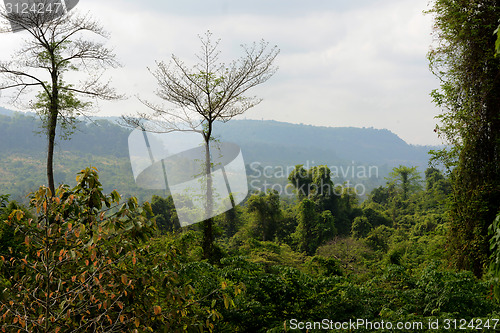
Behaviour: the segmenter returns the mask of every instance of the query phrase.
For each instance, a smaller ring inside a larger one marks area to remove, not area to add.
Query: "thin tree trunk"
[[[56,133],[57,119],[57,113],[53,115],[52,110],[49,117],[48,126],[48,140],[47,163],[47,173],[48,185],[53,197],[55,194],[55,186],[53,166],[53,161],[55,142]]]
[[[59,100],[58,79],[57,70],[55,62],[55,58],[52,54],[52,64],[51,79],[52,89],[49,107],[48,123],[47,124],[48,145],[47,154],[47,173],[48,185],[51,192],[52,196],[55,196],[55,186],[53,166],[53,161],[55,142],[57,123],[58,115],[59,111],[58,106]]]
[[[211,131],[209,130],[208,134],[205,134],[205,171],[207,179],[206,182],[206,200],[205,215],[205,219],[203,223],[203,255],[205,259],[213,259],[213,244],[214,240],[213,231],[213,221],[212,217],[213,213],[213,192],[212,188],[213,182],[211,171],[210,142]]]

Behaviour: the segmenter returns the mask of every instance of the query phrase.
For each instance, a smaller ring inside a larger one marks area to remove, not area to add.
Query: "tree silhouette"
[[[93,37],[107,38],[107,34],[101,26],[88,15],[78,15],[73,12],[62,14],[56,10],[30,11],[16,13],[4,7],[0,11],[0,19],[2,19],[2,32],[7,33],[22,29],[27,35],[26,40],[10,61],[0,61],[0,92],[4,90],[14,90],[12,105],[20,102],[21,96],[32,88],[36,89],[37,94],[35,99],[21,106],[36,110],[44,122],[48,142],[46,167],[49,188],[53,195],[55,191],[53,161],[57,126],[61,125],[66,134],[70,133],[76,116],[85,114],[91,110],[92,100],[100,99],[107,100],[117,99],[121,97],[110,87],[109,82],[102,80],[103,70],[107,67],[118,67],[114,53]],[[64,80],[64,76],[72,71],[86,76],[80,83],[69,83]],[[47,9],[52,2],[45,0],[38,0],[33,3]]]

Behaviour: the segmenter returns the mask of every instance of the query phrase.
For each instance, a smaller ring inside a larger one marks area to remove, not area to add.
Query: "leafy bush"
[[[153,222],[147,217],[151,215],[150,204],[138,205],[136,198],[130,198],[125,204],[120,204],[121,197],[115,190],[109,195],[103,194],[96,170],[87,168],[79,173],[76,187],[60,186],[53,197],[47,187],[42,187],[30,197],[31,208],[36,216],[32,218],[21,209],[12,210],[4,224],[14,228],[24,242],[23,256],[16,257],[7,252],[1,252],[0,257],[2,275],[8,280],[0,295],[1,326],[9,331],[50,332],[106,332],[183,331],[185,327],[212,329],[218,313],[211,308],[203,309],[196,298],[197,294],[191,286],[178,278],[180,265],[176,259],[176,249],[163,249],[154,242],[143,243],[152,234]]]

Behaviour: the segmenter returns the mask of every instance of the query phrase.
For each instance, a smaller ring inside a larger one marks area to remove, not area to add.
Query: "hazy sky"
[[[387,128],[411,144],[441,144],[433,131],[436,123],[434,116],[440,111],[432,104],[429,92],[440,84],[429,71],[426,57],[431,41],[432,18],[422,13],[427,8],[428,0],[254,0],[250,1],[198,0],[145,0],[141,1],[121,0],[102,1],[92,0],[80,0],[77,10],[92,13],[112,35],[107,45],[112,46],[123,67],[109,72],[115,88],[131,97],[125,101],[100,104],[101,115],[118,115],[147,110],[136,98],[137,94],[155,102],[156,81],[145,67],[155,67],[155,60],[168,60],[172,52],[190,64],[200,45],[197,35],[202,34],[208,30],[221,39],[222,60],[230,60],[241,55],[239,44],[247,44],[264,39],[281,50],[276,63],[279,67],[277,74],[267,82],[253,90],[253,94],[265,99],[261,104],[247,112],[243,117],[254,119],[265,119],[334,127],[345,126]],[[0,59],[6,59],[19,41],[19,36],[2,34],[0,38]],[[0,105],[8,107],[3,98]]]

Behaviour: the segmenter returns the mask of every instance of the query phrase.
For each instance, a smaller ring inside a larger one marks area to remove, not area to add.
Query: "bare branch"
[[[0,16],[4,22],[10,22],[12,29],[3,29],[3,31],[16,31],[15,27],[26,30],[31,37],[26,41],[17,54],[15,63],[0,64],[0,74],[4,74],[4,82],[0,86],[0,90],[40,85],[48,95],[52,94],[47,83],[53,81],[53,74],[60,79],[63,73],[71,69],[89,74],[89,79],[77,87],[73,85],[61,86],[61,89],[96,99],[111,100],[123,97],[110,88],[109,82],[102,84],[99,80],[102,76],[95,76],[95,69],[111,67],[115,68],[120,66],[111,50],[105,47],[103,43],[85,39],[83,34],[88,33],[106,38],[108,35],[101,25],[91,18],[89,14],[80,15],[73,12],[62,15],[55,12],[48,12],[38,13],[29,11],[23,14],[9,13],[5,7],[0,9]],[[38,73],[31,73],[30,69],[45,70],[48,75],[44,78]],[[22,77],[33,80],[33,83],[18,79]],[[45,3],[45,0],[38,0],[37,3]]]
[[[276,73],[277,69],[273,64],[280,50],[275,46],[269,49],[269,44],[264,41],[247,46],[242,45],[244,54],[240,59],[234,61],[227,65],[219,61],[220,52],[218,48],[220,40],[213,42],[211,33],[207,32],[204,36],[200,36],[201,46],[201,52],[195,55],[200,62],[190,68],[173,54],[169,63],[157,62],[155,71],[149,70],[158,82],[157,96],[174,106],[174,110],[166,109],[160,105],[141,100],[142,103],[154,112],[151,116],[137,115],[144,120],[161,122],[165,133],[177,128],[179,122],[184,123],[187,127],[200,130],[203,124],[208,126],[202,131],[211,132],[213,122],[218,121],[226,122],[260,103],[261,99],[245,95],[250,89],[266,81]],[[128,117],[129,125],[134,126],[138,125],[137,117]],[[201,120],[192,121],[201,118]]]
[[[90,104],[98,100],[112,100],[122,98],[107,82],[102,83],[102,74],[96,74],[102,69],[119,66],[112,51],[104,46],[104,43],[88,38],[89,36],[107,38],[108,35],[99,23],[92,19],[89,14],[81,15],[74,12],[66,13],[62,11],[28,11],[20,14],[10,11],[3,7],[0,11],[0,18],[4,24],[3,32],[25,30],[29,37],[10,63],[0,63],[0,75],[4,78],[0,83],[0,90],[15,89],[14,103],[31,87],[41,87],[35,101],[28,104],[42,116],[46,126],[48,140],[47,169],[48,182],[52,193],[55,193],[53,174],[53,155],[56,130],[59,120],[69,124],[74,120],[73,114],[88,112]],[[77,71],[87,77],[77,84],[68,83],[63,80],[64,74],[70,71]],[[36,4],[47,4],[46,0],[35,0]],[[10,25],[10,29],[4,26]]]

